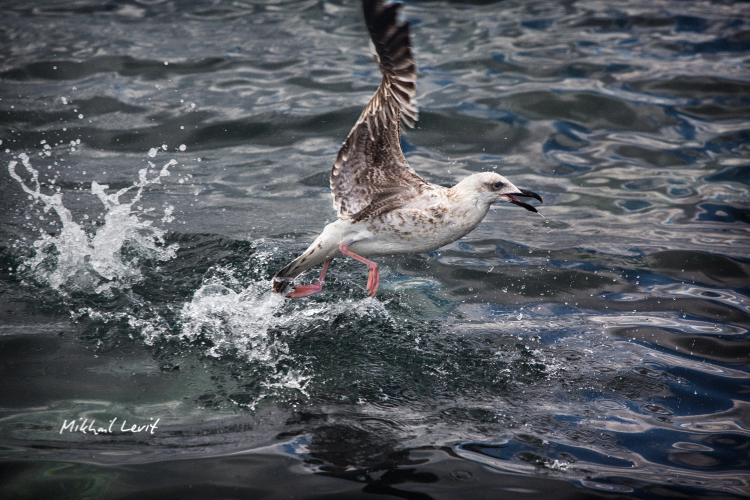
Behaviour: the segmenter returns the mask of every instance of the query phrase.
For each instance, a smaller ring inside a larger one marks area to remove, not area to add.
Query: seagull
[[[427,182],[409,165],[403,153],[400,140],[401,122],[412,128],[419,115],[415,98],[417,70],[409,43],[409,22],[397,23],[397,14],[403,3],[385,4],[383,0],[363,0],[364,17],[375,51],[375,58],[382,73],[382,81],[341,147],[330,174],[330,184],[338,220],[327,225],[307,250],[277,273],[271,282],[275,293],[283,293],[290,281],[308,269],[323,263],[320,279],[313,284],[296,286],[286,297],[301,298],[320,292],[331,260],[343,256],[362,262],[368,269],[367,293],[374,298],[379,286],[378,264],[365,257],[429,252],[460,239],[478,226],[493,203],[508,202],[537,213],[532,205],[520,201],[517,197],[530,197],[542,202],[541,195],[517,187],[504,177],[494,172],[475,173],[449,188]]]

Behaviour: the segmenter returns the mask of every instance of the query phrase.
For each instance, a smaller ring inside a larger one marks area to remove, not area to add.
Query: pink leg
[[[342,243],[339,248],[343,255],[353,258],[367,265],[369,272],[368,276],[367,289],[369,296],[374,297],[379,286],[379,279],[378,264],[362,257],[349,251],[346,245]]]
[[[292,298],[299,298],[308,296],[321,291],[327,270],[331,261],[328,260],[324,262],[320,278],[315,284],[295,286],[294,291],[286,295],[287,297]]]

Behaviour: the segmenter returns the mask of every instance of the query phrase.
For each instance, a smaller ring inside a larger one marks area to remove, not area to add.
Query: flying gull
[[[306,270],[323,263],[320,279],[314,284],[296,286],[286,297],[305,297],[321,291],[328,267],[333,258],[344,256],[358,260],[369,268],[367,291],[370,296],[376,295],[379,284],[378,264],[366,258],[397,254],[420,253],[432,251],[457,240],[476,228],[495,202],[508,202],[536,212],[534,207],[517,199],[518,195],[543,200],[538,194],[518,188],[505,178],[493,172],[472,174],[450,189],[424,181],[411,167],[404,157],[400,142],[400,121],[412,128],[419,115],[415,99],[417,70],[409,43],[409,22],[398,24],[396,18],[402,3],[384,4],[383,0],[363,0],[363,7],[366,24],[376,52],[375,56],[383,76],[381,84],[367,105],[340,149],[330,175],[330,184],[338,219],[327,226],[305,252],[278,272],[273,279],[273,291],[283,293],[289,282]]]

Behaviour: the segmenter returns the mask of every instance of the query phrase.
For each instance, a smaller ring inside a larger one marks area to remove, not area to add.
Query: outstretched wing
[[[385,5],[383,0],[363,0],[363,7],[365,20],[376,51],[376,58],[383,76],[381,84],[365,108],[340,150],[331,172],[330,183],[334,200],[334,206],[340,218],[357,221],[369,219],[402,206],[411,198],[417,195],[427,184],[407,163],[400,145],[400,120],[412,128],[418,117],[417,106],[414,97],[416,93],[416,66],[409,43],[409,22],[397,24],[396,19],[401,3]]]

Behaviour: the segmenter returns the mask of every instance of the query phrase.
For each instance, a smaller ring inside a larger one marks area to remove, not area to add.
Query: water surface
[[[327,177],[338,148],[380,81],[356,2],[139,2],[6,2],[0,34],[0,287],[2,496],[50,498],[362,497],[377,494],[398,498],[577,498],[744,497],[750,490],[750,258],[750,66],[750,17],[742,2],[409,2],[405,8],[419,69],[420,122],[402,138],[407,158],[420,175],[433,182],[451,185],[472,172],[494,171],[543,196],[542,217],[512,206],[497,207],[471,235],[434,253],[382,258],[379,296],[366,299],[366,268],[355,261],[335,260],[322,294],[292,301],[271,294],[269,279],[334,219]],[[108,432],[72,430],[85,421]],[[301,281],[317,279],[313,269]]]

